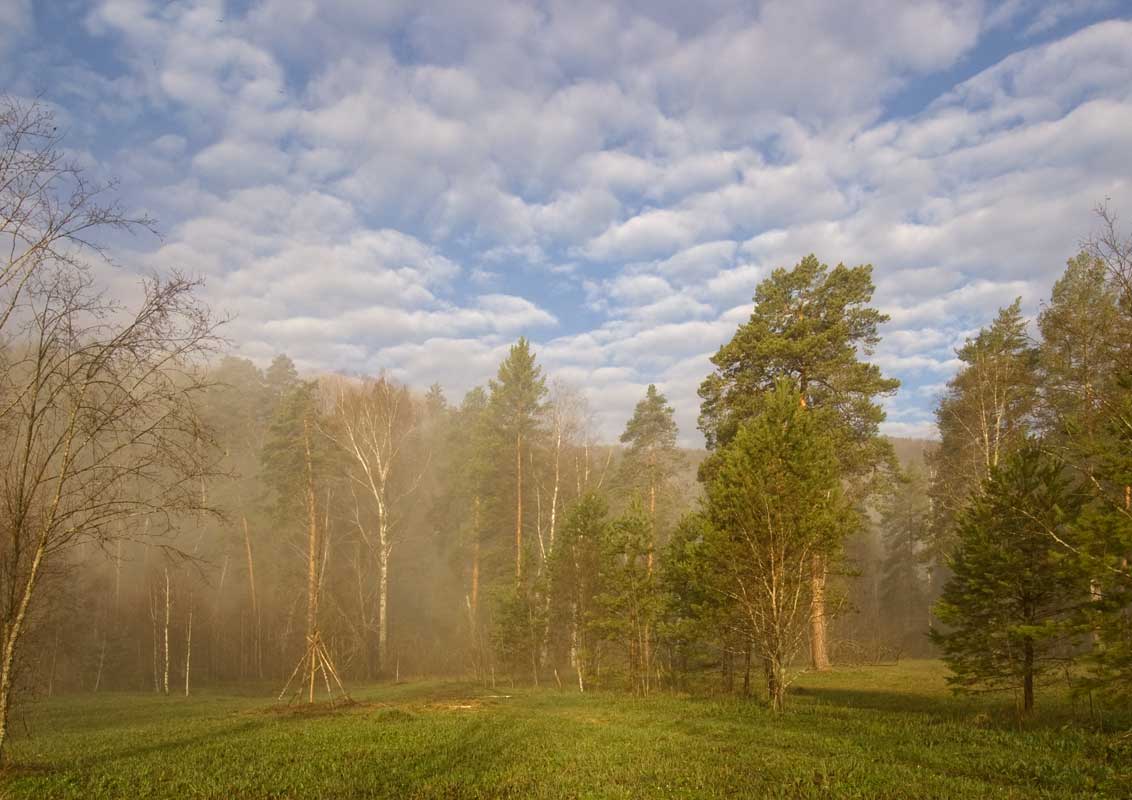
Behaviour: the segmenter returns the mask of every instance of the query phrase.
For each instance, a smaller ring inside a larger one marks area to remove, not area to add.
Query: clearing
[[[1099,732],[1086,703],[1074,703],[1049,691],[1038,695],[1039,715],[1019,726],[1008,698],[954,698],[947,692],[940,663],[924,661],[801,676],[786,714],[777,719],[753,700],[662,695],[642,699],[610,693],[579,693],[435,681],[355,688],[356,706],[281,709],[270,699],[231,692],[202,692],[191,698],[130,694],[78,695],[42,700],[27,708],[15,730],[8,768],[0,774],[0,796],[16,798],[279,798],[356,797],[531,798],[756,797],[953,798],[1132,797],[1132,736]],[[1106,719],[1106,728],[1121,730],[1120,722]]]

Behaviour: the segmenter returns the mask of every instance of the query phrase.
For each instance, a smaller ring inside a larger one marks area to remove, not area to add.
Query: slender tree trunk
[[[516,582],[521,581],[522,563],[522,461],[521,454],[522,434],[518,433],[516,439],[516,527],[515,531],[516,551]]]
[[[816,554],[812,557],[811,568],[811,660],[813,669],[817,671],[826,671],[830,669],[830,661],[828,655],[825,591],[827,577],[825,560],[823,556]]]
[[[41,537],[37,544],[30,568],[14,614],[10,622],[4,626],[3,659],[0,669],[0,754],[2,754],[7,737],[11,704],[11,695],[14,677],[16,645],[21,635],[32,595],[39,578],[42,562],[46,552],[47,542],[46,537]]]
[[[151,623],[152,645],[152,663],[153,687],[155,694],[160,692],[159,667],[159,656],[160,646],[157,623],[158,615],[158,609],[157,588],[151,584],[149,587],[149,599]]]
[[[105,631],[102,637],[99,654],[99,658],[93,690],[94,693],[98,693],[101,683],[104,666],[107,645]]]
[[[304,419],[304,442],[306,466],[306,497],[308,513],[307,637],[306,638],[309,663],[308,684],[308,703],[314,703],[314,691],[317,666],[316,650],[318,633],[317,628],[318,593],[318,538],[316,497],[314,487],[312,455],[310,441],[310,426],[309,419]]]
[[[1024,714],[1028,715],[1033,712],[1034,702],[1034,646],[1032,640],[1028,638],[1024,642],[1023,649],[1024,647],[1023,655],[1024,659],[1023,668],[1023,710]]]
[[[192,633],[193,611],[193,600],[190,594],[187,622],[186,635],[186,648],[184,678],[184,691],[187,698],[190,694],[191,659],[192,653]]]
[[[473,547],[471,573],[470,604],[471,619],[473,628],[477,627],[478,621],[478,604],[480,569],[480,508],[481,502],[478,495],[473,498]]]
[[[164,568],[165,594],[164,636],[163,659],[163,694],[169,695],[170,651],[169,633],[170,629],[171,607],[171,588],[170,577],[168,568]]]
[[[251,625],[252,629],[252,655],[253,668],[257,678],[263,679],[260,638],[260,617],[257,596],[253,555],[248,525],[245,513],[241,515],[248,572],[250,597],[252,609]]]

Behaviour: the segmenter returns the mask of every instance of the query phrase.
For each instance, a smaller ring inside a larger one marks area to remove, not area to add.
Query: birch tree
[[[372,517],[363,512],[360,504],[354,504],[354,524],[376,567],[372,596],[376,605],[374,616],[362,618],[376,633],[376,665],[378,670],[385,669],[388,659],[388,607],[390,560],[399,532],[398,523],[402,505],[419,486],[422,473],[414,468],[410,450],[415,441],[417,414],[408,390],[383,377],[355,383],[339,378],[329,383],[335,411],[323,430],[348,457],[349,469],[348,478],[354,490],[363,494],[375,510]]]

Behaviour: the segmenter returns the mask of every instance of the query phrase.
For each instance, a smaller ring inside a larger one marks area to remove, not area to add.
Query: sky
[[[204,279],[208,302],[234,317],[225,332],[236,352],[263,365],[283,351],[305,372],[387,373],[417,388],[440,382],[451,401],[490,377],[516,337],[528,336],[548,375],[585,392],[601,436],[615,438],[649,383],[656,383],[676,408],[682,443],[697,446],[698,384],[710,371],[709,357],[749,315],[754,288],[771,270],[815,253],[825,264],[873,264],[877,305],[892,318],[872,359],[903,385],[886,403],[889,435],[934,436],[933,401],[956,368],[955,349],[1017,296],[1033,314],[1081,241],[1093,230],[1099,201],[1132,220],[1132,3],[1127,0],[900,0],[732,2],[728,0],[591,2],[264,0],[0,0],[0,86],[16,97],[38,97],[54,109],[72,155],[96,177],[115,178],[124,204],[157,217],[161,238],[141,234],[116,238],[108,285],[125,296],[141,271],[177,268]]]

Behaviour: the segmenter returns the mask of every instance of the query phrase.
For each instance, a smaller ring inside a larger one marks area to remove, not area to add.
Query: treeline
[[[519,339],[490,381],[452,405],[438,385],[419,395],[387,377],[322,376],[304,381],[284,355],[262,371],[246,359],[224,358],[199,375],[195,406],[213,472],[196,483],[200,513],[166,516],[160,540],[142,515],[95,558],[93,542],[70,556],[67,586],[45,603],[34,657],[41,688],[190,690],[193,684],[259,680],[305,693],[346,680],[443,673],[575,687],[626,687],[638,692],[706,685],[751,692],[754,674],[781,706],[791,664],[804,646],[818,670],[830,665],[829,624],[852,592],[844,545],[870,529],[866,507],[898,472],[892,447],[876,430],[884,415],[877,400],[897,387],[865,358],[885,317],[871,307],[871,268],[826,267],[810,256],[792,269],[778,269],[757,288],[753,316],[715,356],[716,371],[701,386],[708,455],[696,466],[678,446],[674,410],[655,386],[648,387],[615,446],[596,444],[582,393],[546,378],[527,340]],[[914,584],[923,583],[918,550],[890,554]],[[899,591],[897,577],[884,577],[885,591]],[[698,488],[685,478],[698,465]],[[911,624],[922,634],[927,615]]]

